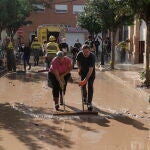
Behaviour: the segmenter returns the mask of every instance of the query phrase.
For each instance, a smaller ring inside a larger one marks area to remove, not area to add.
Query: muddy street
[[[59,116],[54,116],[54,105],[52,100],[51,89],[47,87],[47,73],[38,73],[32,69],[25,74],[19,73],[9,73],[0,78],[0,150],[57,150],[62,149],[67,150],[85,150],[89,149],[96,150],[150,150],[150,106],[148,102],[142,99],[143,95],[135,90],[133,90],[111,78],[104,72],[97,70],[96,75],[96,79],[94,85],[94,96],[93,100],[94,110],[98,112],[98,115],[81,115]],[[81,93],[80,88],[78,85],[79,78],[76,70],[72,70],[72,76],[73,82],[69,82],[67,89],[66,96],[65,94],[66,111],[82,111],[81,98]]]

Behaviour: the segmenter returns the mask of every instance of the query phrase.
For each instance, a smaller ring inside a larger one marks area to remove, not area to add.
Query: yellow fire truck
[[[56,36],[54,37],[56,38],[58,43],[59,43],[61,37],[64,37],[64,28],[59,26],[51,25],[42,25],[37,28],[37,33],[38,41],[42,43],[45,41],[48,41],[50,35]]]

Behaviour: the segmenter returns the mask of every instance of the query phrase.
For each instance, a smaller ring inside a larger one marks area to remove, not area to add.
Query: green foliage
[[[145,80],[146,76],[146,71],[145,70],[141,72],[139,72],[139,75],[141,80]]]
[[[25,19],[29,14],[31,10],[30,8],[31,8],[28,1],[26,0],[0,0],[0,11],[1,9],[0,18],[0,27],[1,29],[6,28],[17,28],[22,24]]]
[[[149,16],[150,6],[150,0],[127,0],[128,5],[129,5],[136,15],[140,18],[146,20],[144,21],[150,20],[150,14]]]
[[[0,18],[0,28],[1,30],[5,28],[12,34],[22,25],[24,25],[28,23],[30,23],[32,22],[25,19],[30,15],[30,14],[33,9],[32,4],[44,4],[48,7],[52,1],[53,0],[0,0],[0,11],[1,9]]]
[[[102,21],[103,23],[103,27],[111,30],[112,31],[120,26],[125,25],[131,25],[133,23],[134,15],[132,11],[128,5],[127,5],[126,1],[118,0],[119,1],[113,0],[106,0],[102,1],[98,1],[96,5],[97,9],[96,10],[99,15],[99,17]]]
[[[85,12],[79,15],[78,20],[78,25],[86,29],[91,33],[97,33],[103,30],[103,31],[108,29],[112,31],[116,30],[119,27],[123,25],[129,25],[133,24],[134,16],[132,9],[130,7],[126,1],[122,0],[98,0],[100,1],[92,0],[87,0],[87,2],[85,6]]]
[[[85,6],[84,11],[83,13],[79,14],[77,23],[78,25],[79,26],[85,29],[87,29],[90,34],[93,35],[98,33],[101,32],[102,28],[101,29],[102,23],[100,19],[99,21],[99,17],[98,19],[95,9],[94,11],[94,3],[93,3],[89,0],[88,0]]]

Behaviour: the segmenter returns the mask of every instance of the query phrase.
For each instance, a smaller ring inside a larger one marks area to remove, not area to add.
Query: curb
[[[132,85],[127,82],[129,81],[126,81],[117,76],[113,74],[109,71],[108,71],[104,68],[99,69],[101,68],[98,68],[98,69],[114,80],[121,84],[130,90],[131,90],[136,93],[140,96],[141,96],[141,98],[149,102],[150,102],[150,94],[142,89],[143,88],[137,88]]]
[[[0,71],[0,78],[6,74],[7,72],[6,68],[5,70]]]

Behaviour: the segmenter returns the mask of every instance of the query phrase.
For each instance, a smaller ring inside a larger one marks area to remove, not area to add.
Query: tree
[[[143,19],[146,23],[147,27],[147,31],[146,46],[146,52],[145,50],[146,57],[145,72],[146,72],[145,75],[145,80],[144,85],[149,86],[150,86],[150,71],[149,67],[150,59],[149,61],[150,47],[150,17],[149,13],[150,7],[150,0],[139,0],[141,1],[133,0],[128,0],[127,2],[130,7],[131,10],[133,10],[137,18]]]
[[[122,26],[124,25],[128,25],[132,24],[134,16],[132,11],[127,4],[126,1],[108,0],[99,0],[101,1],[97,1],[94,10],[98,11],[97,12],[98,15],[99,13],[99,19],[101,19],[102,24],[102,28],[105,29],[109,29],[112,33],[112,45],[111,62],[111,69],[114,69],[115,55],[115,49],[116,37],[117,29]]]
[[[34,9],[36,7],[34,6],[33,8],[33,4],[43,4],[47,7],[51,6],[50,5],[50,2],[52,2],[52,0],[0,0],[0,11],[1,9],[0,18],[0,32],[3,29],[7,29],[10,35],[14,34],[17,29],[22,25],[26,25],[27,24],[32,22],[27,20],[26,19]]]
[[[115,55],[115,46],[116,40],[115,42],[116,37],[116,33],[118,28],[124,25],[127,25],[132,23],[133,21],[133,14],[131,10],[127,4],[126,1],[110,0],[98,0],[100,1],[92,0],[87,0],[87,3],[85,7],[85,12],[82,13],[79,17],[78,21],[80,26],[86,29],[92,34],[94,34],[95,31],[101,31],[106,32],[104,31],[110,30],[112,33],[112,44],[111,69],[114,69]],[[93,21],[94,19],[94,23]]]
[[[85,6],[84,11],[83,13],[79,14],[77,23],[78,25],[79,26],[87,30],[88,30],[88,31],[93,38],[95,34],[96,35],[101,32],[101,23],[99,19],[98,20],[97,15],[94,9],[93,10],[94,3],[91,2],[93,1],[88,0]]]

